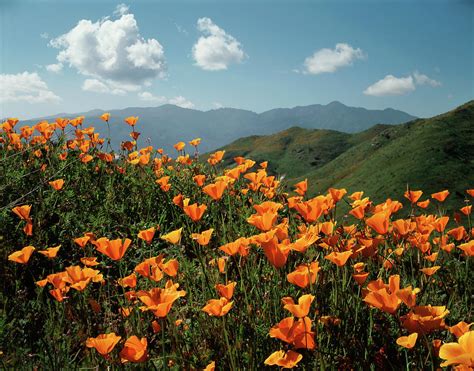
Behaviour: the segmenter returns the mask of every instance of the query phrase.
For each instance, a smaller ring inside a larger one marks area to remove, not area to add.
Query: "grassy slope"
[[[274,135],[243,138],[225,147],[227,161],[239,153],[257,160],[269,160],[270,170],[277,174],[286,174],[291,181],[308,178],[310,186],[310,191],[314,194],[326,191],[330,187],[346,187],[350,191],[363,190],[376,201],[381,201],[390,196],[401,196],[408,185],[413,189],[423,189],[426,194],[448,188],[455,193],[450,198],[449,204],[455,202],[458,206],[463,197],[462,192],[466,189],[474,186],[474,110],[474,100],[448,113],[428,119],[416,120],[409,123],[395,126],[377,125],[366,131],[352,135],[333,131],[292,128]]]

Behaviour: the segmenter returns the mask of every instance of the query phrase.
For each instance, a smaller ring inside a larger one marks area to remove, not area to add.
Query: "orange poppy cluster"
[[[161,192],[171,194],[170,206],[193,222],[196,232],[188,233],[182,227],[160,235],[160,240],[172,245],[181,245],[183,239],[195,242],[199,247],[214,246],[221,256],[215,257],[208,263],[218,267],[219,272],[225,273],[227,258],[236,257],[246,260],[253,254],[263,254],[270,265],[279,271],[286,266],[290,256],[306,257],[308,249],[316,247],[325,259],[312,258],[302,262],[286,275],[287,281],[305,292],[296,303],[292,297],[282,297],[283,308],[292,314],[269,329],[269,336],[285,343],[286,350],[277,350],[265,360],[265,364],[288,368],[295,367],[304,357],[297,350],[313,351],[316,347],[314,323],[309,314],[315,297],[311,293],[322,270],[337,270],[351,265],[353,283],[362,290],[360,300],[369,306],[393,316],[408,334],[395,340],[398,345],[407,349],[413,348],[418,338],[434,331],[447,330],[458,338],[458,343],[437,344],[442,366],[454,365],[474,367],[474,331],[470,331],[470,324],[462,322],[450,327],[444,322],[450,312],[446,306],[416,305],[419,288],[401,285],[401,276],[395,273],[405,254],[416,250],[423,264],[420,272],[427,281],[444,268],[438,257],[457,254],[460,260],[474,256],[474,228],[469,227],[472,206],[470,201],[451,217],[441,214],[427,214],[423,211],[432,203],[441,206],[450,195],[448,190],[434,193],[422,201],[423,191],[407,190],[404,195],[413,209],[408,217],[399,217],[404,204],[391,198],[377,205],[361,192],[348,193],[345,189],[330,188],[327,193],[309,197],[307,179],[296,184],[293,196],[283,191],[277,178],[267,173],[267,162],[261,163],[256,170],[254,161],[241,157],[234,158],[235,166],[219,171],[215,168],[224,160],[225,151],[217,151],[208,157],[207,162],[213,170],[207,174],[191,172],[190,181],[196,189],[193,194],[186,194],[173,179],[173,171],[196,163],[200,137],[188,142],[196,150],[194,158],[185,153],[186,142],[178,142],[174,146],[179,155],[174,160],[159,149],[155,151],[152,146],[137,149],[138,134],[135,129],[139,117],[128,117],[124,121],[133,128],[130,141],[123,142],[124,162],[118,162],[113,154],[102,150],[104,141],[92,127],[84,127],[83,116],[73,119],[57,119],[52,124],[44,120],[32,127],[22,127],[18,133],[15,129],[18,119],[9,119],[0,125],[0,144],[8,150],[19,151],[26,147],[41,146],[42,150],[35,150],[34,155],[39,158],[54,145],[53,134],[57,131],[63,132],[69,126],[74,127],[74,138],[67,140],[57,158],[64,162],[72,153],[84,164],[102,162],[110,165],[109,171],[126,172],[128,167],[149,167]],[[86,254],[80,260],[83,266],[72,265],[37,282],[40,287],[53,286],[48,292],[59,302],[66,300],[69,290],[84,291],[90,283],[104,284],[107,278],[98,270],[91,268],[99,264],[97,258],[104,255],[114,262],[121,261],[130,249],[138,250],[140,245],[150,245],[156,241],[155,235],[161,228],[156,225],[139,231],[135,242],[128,238],[97,237],[89,231],[73,241]],[[132,273],[119,279],[117,283],[122,287],[129,306],[121,308],[123,315],[130,315],[136,304],[139,311],[154,313],[153,329],[159,331],[158,319],[165,318],[178,300],[188,293],[171,279],[178,275],[179,264],[177,259],[168,259],[162,254],[144,260],[135,266]],[[227,197],[244,197],[253,209],[251,214],[242,213],[252,234],[222,243],[211,244],[216,229],[201,230],[198,225],[214,205]],[[227,316],[238,299],[232,298],[238,282],[225,281],[215,285],[218,296],[203,303],[202,311],[213,317]],[[148,356],[147,337],[129,336],[124,343],[120,355],[121,362],[145,362]],[[106,358],[122,339],[111,331],[87,340],[86,345]],[[32,205],[24,204],[11,209],[25,224],[23,230],[28,237],[33,235]],[[36,248],[27,246],[7,256],[13,262],[27,265]],[[165,276],[169,276],[164,286],[135,291],[138,277],[150,283],[159,283]],[[336,221],[336,206],[344,201],[349,207],[347,216],[352,223]],[[379,273],[367,270],[369,261],[378,263],[381,270],[391,273],[386,282]],[[52,260],[58,255],[61,245],[37,251]],[[63,179],[54,179],[48,183],[56,192],[69,186]],[[338,323],[339,319],[329,316],[319,316],[320,323]],[[100,119],[109,123],[110,115],[105,113]],[[474,197],[474,189],[468,189],[467,196]],[[398,315],[402,304],[407,313]],[[322,269],[325,261],[330,261],[329,268]],[[376,274],[377,279],[368,281],[368,276]],[[206,369],[216,367],[213,361]],[[86,256],[97,252],[99,256]]]

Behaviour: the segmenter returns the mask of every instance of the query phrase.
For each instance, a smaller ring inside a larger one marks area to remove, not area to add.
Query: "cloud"
[[[59,63],[55,64],[50,64],[45,66],[46,70],[50,72],[57,73],[58,73],[63,70],[63,65],[62,63]]]
[[[123,3],[117,5],[115,11],[114,10],[114,15],[119,16],[121,16],[125,14],[129,13],[129,6]]]
[[[183,108],[187,108],[190,109],[195,107],[195,105],[190,101],[185,98],[186,97],[180,96],[175,97],[168,100],[169,104],[172,104]]]
[[[378,96],[403,95],[416,90],[416,86],[423,85],[428,85],[432,87],[442,86],[440,82],[432,79],[425,75],[415,71],[414,73],[406,77],[401,77],[399,78],[389,74],[364,90],[364,95]]]
[[[212,102],[212,106],[216,109],[219,109],[224,107],[225,106],[221,103],[216,101],[217,102]]]
[[[135,91],[140,89],[143,85],[147,86],[156,78],[164,78],[166,74],[166,65],[163,46],[155,39],[145,39],[140,35],[138,26],[133,14],[128,14],[128,8],[122,4],[117,7],[115,14],[119,15],[119,19],[104,18],[96,22],[84,19],[79,21],[76,26],[64,34],[50,41],[50,45],[60,50],[56,58],[58,62],[76,69],[81,74],[101,82],[106,85],[111,85],[116,89],[127,91]]]
[[[403,95],[416,89],[412,76],[398,78],[392,75],[388,75],[367,88],[364,92],[365,95],[377,96],[398,95]]]
[[[44,32],[40,34],[40,37],[43,39],[49,39],[49,34],[46,32]]]
[[[190,109],[196,107],[193,103],[182,96],[177,96],[173,98],[169,98],[162,96],[155,96],[149,92],[141,92],[137,95],[141,100],[156,104],[166,104],[166,103],[175,105],[184,108]]]
[[[168,101],[166,97],[162,96],[155,96],[149,92],[142,92],[138,94],[139,98],[144,101],[151,102],[157,104],[164,104]]]
[[[205,70],[211,71],[226,70],[231,63],[241,63],[247,57],[242,48],[241,44],[232,36],[228,34],[218,26],[208,17],[198,19],[197,24],[198,30],[204,34],[198,40],[194,45],[192,49],[192,54],[197,66]]]
[[[441,82],[438,81],[430,78],[426,75],[422,74],[417,71],[415,71],[413,75],[416,84],[419,85],[429,85],[432,87],[437,87],[442,85]]]
[[[99,93],[104,93],[116,95],[125,95],[126,91],[122,89],[112,87],[103,82],[96,79],[86,79],[83,84],[82,86],[82,90],[87,91]]]
[[[26,72],[15,74],[0,74],[0,86],[3,86],[0,90],[0,102],[17,102],[40,103],[56,103],[60,101],[60,97],[50,91],[47,85],[36,72],[31,73],[24,71]]]
[[[310,74],[331,73],[342,67],[347,66],[352,64],[354,60],[366,58],[363,52],[360,48],[355,49],[351,46],[345,43],[337,43],[334,49],[323,48],[317,51],[311,56],[306,58],[304,62],[305,73]]]

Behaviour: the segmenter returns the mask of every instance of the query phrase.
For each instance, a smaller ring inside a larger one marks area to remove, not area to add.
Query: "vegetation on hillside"
[[[242,138],[220,149],[226,150],[225,162],[230,165],[234,156],[240,153],[259,161],[269,160],[269,171],[278,176],[285,175],[289,185],[307,178],[309,182],[309,194],[314,195],[322,193],[331,187],[344,187],[350,190],[364,189],[375,200],[380,202],[389,197],[398,197],[408,187],[433,192],[439,189],[449,188],[455,193],[447,202],[448,208],[452,210],[465,199],[462,191],[474,183],[474,100],[448,113],[428,119],[421,119],[397,126],[379,125],[357,134],[349,134],[331,131],[294,128],[269,136]]]
[[[287,192],[268,170],[273,164],[236,156],[232,165],[223,163],[224,151],[217,151],[203,160],[199,158],[200,138],[174,144],[177,155],[175,159],[152,147],[137,148],[139,118],[129,116],[124,125],[105,113],[97,130],[80,117],[20,127],[16,119],[8,119],[0,125],[0,286],[0,363],[4,369],[71,369],[79,367],[165,369],[259,369],[274,367],[312,369],[434,369],[440,366],[473,367],[474,331],[469,330],[472,319],[474,232],[470,221],[474,188],[459,189],[467,203],[458,203],[456,214],[446,214],[445,205],[454,195],[441,187],[431,194],[414,188],[405,192],[408,207],[393,199],[375,202],[357,188],[350,191],[334,187],[314,198],[306,192],[312,183],[298,182]],[[131,139],[124,141],[120,152],[111,154],[107,140],[98,135],[112,125],[131,126]],[[354,137],[328,132],[314,133],[321,146],[330,141],[328,157],[342,158],[335,145],[349,146]],[[342,212],[341,205],[350,205],[349,213]],[[454,184],[464,184],[457,177]]]

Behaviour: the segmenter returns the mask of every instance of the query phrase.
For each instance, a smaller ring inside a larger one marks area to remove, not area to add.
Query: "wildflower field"
[[[321,189],[316,197],[309,196],[307,181],[286,185],[266,170],[268,164],[237,156],[231,167],[223,167],[224,150],[199,157],[199,137],[175,144],[176,153],[166,154],[160,149],[136,145],[141,141],[139,118],[129,116],[124,124],[105,114],[92,123],[80,117],[22,127],[15,118],[0,123],[0,254],[1,260],[0,367],[7,369],[139,368],[144,369],[228,370],[277,368],[326,369],[434,369],[447,366],[466,370],[474,368],[474,334],[472,330],[474,230],[470,219],[474,189],[441,190],[431,195],[415,188],[403,190],[378,205],[360,189]],[[130,125],[131,134],[114,153],[107,138],[116,125]],[[464,193],[466,201],[454,210],[445,210],[444,203],[453,191]]]

